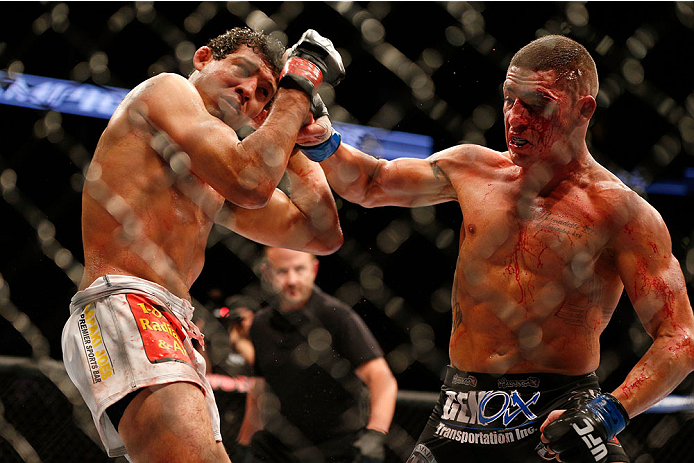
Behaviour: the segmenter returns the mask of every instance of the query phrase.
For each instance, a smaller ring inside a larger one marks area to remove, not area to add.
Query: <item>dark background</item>
[[[500,90],[508,62],[514,51],[546,32],[566,34],[584,44],[596,60],[602,88],[589,136],[589,149],[599,161],[644,196],[660,211],[672,234],[673,249],[690,283],[694,272],[692,195],[694,160],[694,100],[691,69],[694,61],[694,11],[691,3],[657,2],[537,2],[357,2],[346,4],[314,2],[165,2],[145,3],[95,2],[7,2],[0,4],[0,68],[4,70],[129,89],[160,71],[189,74],[193,49],[230,27],[245,25],[278,33],[292,45],[306,28],[313,28],[330,38],[346,59],[348,77],[327,98],[334,120],[433,136],[435,151],[463,142],[481,143],[498,150],[505,150]],[[45,111],[1,105],[0,181],[4,200],[0,200],[0,326],[0,355],[37,356],[48,347],[51,358],[61,359],[60,338],[82,259],[80,220],[80,176],[107,121]],[[451,321],[449,301],[462,214],[455,203],[413,210],[393,208],[370,210],[337,199],[346,243],[336,254],[322,258],[318,285],[354,306],[382,344],[402,389],[438,390],[440,369],[446,364]],[[254,294],[259,289],[254,265],[259,255],[258,245],[216,227],[210,238],[205,269],[190,291],[201,312],[221,306],[227,297],[239,293]],[[624,299],[603,337],[603,363],[599,372],[607,388],[616,387],[650,342]],[[662,186],[671,181],[684,188],[685,195],[663,194]],[[685,381],[678,391],[691,393],[691,381]]]

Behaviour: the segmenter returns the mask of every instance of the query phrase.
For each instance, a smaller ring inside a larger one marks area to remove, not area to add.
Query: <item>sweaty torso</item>
[[[131,275],[158,283],[180,297],[189,298],[188,290],[199,274],[203,266],[206,241],[216,215],[223,205],[223,197],[193,174],[187,171],[185,155],[176,155],[176,150],[139,115],[145,107],[148,82],[145,82],[128,95],[116,111],[100,139],[87,175],[82,202],[82,227],[85,256],[85,270],[80,289],[84,289],[99,276],[106,274],[120,274]]]
[[[609,245],[610,240],[626,220],[618,205],[631,192],[612,175],[593,161],[586,170],[563,181],[546,196],[534,194],[524,201],[522,192],[528,177],[503,154],[480,148],[477,154],[480,160],[473,172],[458,174],[469,170],[443,167],[456,190],[463,214],[459,252],[452,296],[453,328],[449,347],[452,366],[465,371],[499,373],[549,372],[572,375],[593,371],[599,364],[599,337],[616,306],[623,289]]]

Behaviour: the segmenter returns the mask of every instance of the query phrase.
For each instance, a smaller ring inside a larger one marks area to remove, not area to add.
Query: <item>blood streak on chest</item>
[[[534,253],[530,245],[528,232],[526,226],[521,226],[518,234],[518,238],[509,257],[507,266],[505,270],[507,274],[514,278],[520,291],[518,303],[526,302],[526,298],[533,300],[532,291],[534,288],[530,277],[532,273],[525,269],[525,262],[528,256],[538,260],[538,265],[541,266],[541,262],[539,258],[539,254]],[[522,274],[529,275],[524,285]]]

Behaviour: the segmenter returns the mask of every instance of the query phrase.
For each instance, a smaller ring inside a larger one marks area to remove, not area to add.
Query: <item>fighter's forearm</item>
[[[297,209],[301,217],[292,227],[299,227],[304,229],[303,234],[309,237],[309,241],[303,246],[304,250],[318,254],[323,254],[334,252],[342,243],[343,238],[339,222],[338,214],[333,195],[322,170],[317,163],[311,161],[298,151],[289,161],[287,168],[287,175],[289,182],[291,201]]]
[[[681,332],[675,335],[658,336],[647,352],[630,372],[624,382],[612,393],[623,405],[631,417],[638,415],[671,393],[694,368],[694,346],[689,335]]]
[[[297,134],[308,112],[309,102],[305,94],[298,90],[280,89],[267,118],[257,130],[240,142],[237,150],[239,155],[254,159],[256,162],[239,172],[239,182],[266,193],[268,200],[274,189],[280,182],[295,144]]]
[[[379,170],[379,160],[348,145],[341,143],[336,152],[329,158],[321,162],[321,166],[325,172],[330,185],[340,196],[349,201],[358,204],[365,205],[368,200],[372,199],[368,193],[374,179]]]

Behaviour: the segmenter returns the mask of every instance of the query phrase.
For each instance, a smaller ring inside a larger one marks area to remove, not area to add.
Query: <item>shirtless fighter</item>
[[[374,158],[343,144],[321,164],[333,189],[345,199],[369,207],[389,205],[415,207],[457,200],[464,215],[451,303],[453,319],[449,349],[450,363],[439,401],[408,462],[533,462],[556,458],[564,462],[629,461],[615,438],[630,420],[670,393],[694,368],[694,347],[691,342],[694,320],[680,266],[672,254],[670,235],[659,213],[592,158],[585,141],[589,121],[595,111],[598,80],[595,64],[585,48],[564,36],[546,36],[526,45],[511,60],[503,87],[503,109],[508,152],[497,152],[478,145],[462,145],[449,148],[424,160],[402,158],[391,162]],[[601,394],[595,372],[600,360],[599,336],[609,321],[624,288],[646,330],[655,342],[615,391]]]
[[[313,120],[308,111],[316,87],[323,81],[335,85],[344,75],[343,63],[331,42],[310,29],[291,50],[282,69],[283,47],[263,34],[239,27],[217,37],[194,53],[194,71],[188,79],[172,74],[161,74],[145,81],[129,93],[113,115],[98,144],[84,186],[82,220],[85,268],[79,291],[71,300],[71,315],[63,331],[62,346],[66,369],[90,408],[104,446],[112,457],[126,454],[129,460],[143,462],[213,462],[230,461],[221,442],[219,414],[206,376],[204,359],[192,348],[191,338],[202,338],[192,322],[189,289],[202,270],[207,237],[215,220],[240,234],[264,244],[300,249],[320,254],[332,253],[342,242],[335,204],[322,170],[295,149],[295,143],[314,144],[322,140],[302,125]],[[235,131],[253,120],[258,129],[241,141]],[[276,188],[286,169],[291,187],[291,199]],[[316,147],[302,148],[309,155]],[[269,114],[265,109],[274,97]]]

